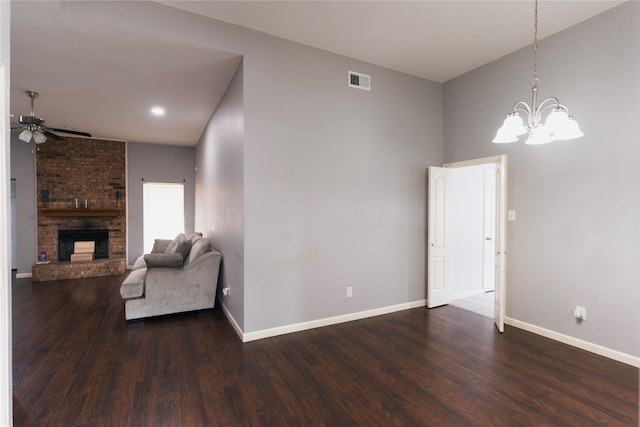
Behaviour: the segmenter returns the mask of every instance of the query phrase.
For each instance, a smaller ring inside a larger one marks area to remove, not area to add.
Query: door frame
[[[507,280],[507,175],[507,155],[492,156],[442,164],[446,168],[457,168],[487,164],[496,164],[498,179],[498,186],[496,194],[498,201],[496,216],[497,218],[497,230],[498,238],[496,244],[496,261],[498,265],[498,271],[496,277],[494,321],[498,330],[504,333],[504,326]]]

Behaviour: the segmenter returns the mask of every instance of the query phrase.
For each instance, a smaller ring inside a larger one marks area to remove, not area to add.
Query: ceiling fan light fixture
[[[36,130],[33,134],[33,140],[34,140],[36,144],[40,144],[44,143],[47,139],[45,135],[41,132]]]
[[[18,138],[22,141],[28,143],[31,141],[33,134],[32,130],[26,129],[19,134]]]

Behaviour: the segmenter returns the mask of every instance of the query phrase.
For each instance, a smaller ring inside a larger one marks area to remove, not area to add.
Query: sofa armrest
[[[219,270],[221,259],[221,254],[215,250],[204,254],[184,267],[178,268],[159,267],[148,269],[146,274],[145,285],[145,298],[149,299],[167,297],[177,297],[185,294],[200,294],[210,292],[215,293],[217,285]]]

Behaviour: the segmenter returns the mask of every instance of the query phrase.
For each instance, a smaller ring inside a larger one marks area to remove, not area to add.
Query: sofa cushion
[[[144,293],[144,283],[147,270],[146,268],[141,268],[131,272],[123,282],[120,288],[120,293],[123,299],[129,299],[142,297]]]
[[[185,265],[190,263],[205,253],[212,251],[211,244],[208,240],[204,238],[200,238],[194,243],[189,254],[187,259],[185,261]]]
[[[145,254],[144,259],[146,263],[147,268],[165,267],[178,268],[183,266],[184,258],[182,254],[178,253],[173,253],[169,254],[165,253],[154,253],[150,254]]]
[[[185,236],[183,233],[179,233],[175,239],[168,245],[165,251],[165,253],[175,253],[176,248],[181,242],[185,240]]]
[[[203,237],[203,234],[199,232],[194,232],[187,234],[185,237],[186,240],[190,240],[192,244],[192,247],[195,242],[196,241]]]

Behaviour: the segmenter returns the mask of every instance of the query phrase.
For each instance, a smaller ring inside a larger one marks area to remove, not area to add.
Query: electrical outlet
[[[586,307],[576,306],[574,312],[574,317],[580,321],[585,321],[587,320]]]
[[[353,291],[352,287],[347,287],[346,290],[346,297],[351,298],[353,296],[353,292],[351,291]]]
[[[227,286],[222,289],[223,295],[228,296],[230,296],[230,288],[231,287]]]

